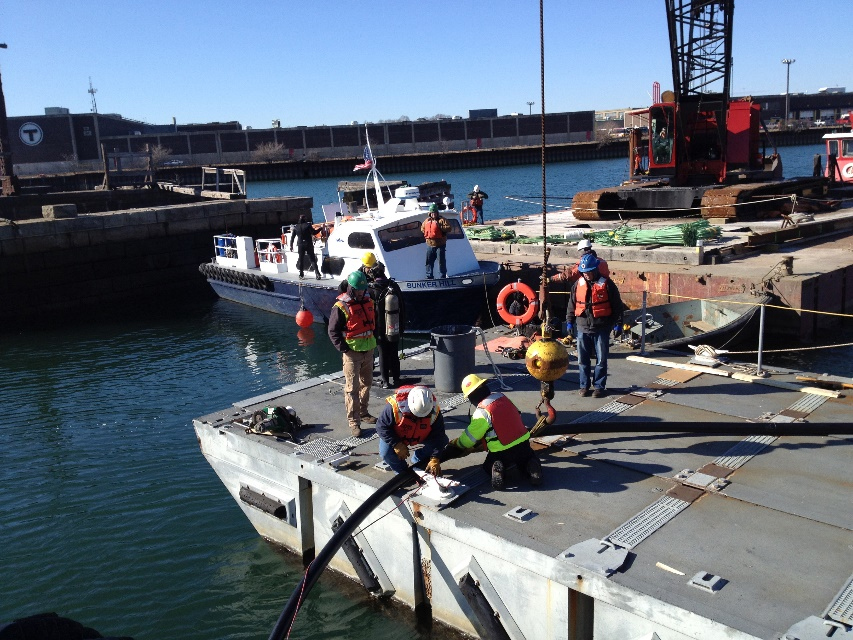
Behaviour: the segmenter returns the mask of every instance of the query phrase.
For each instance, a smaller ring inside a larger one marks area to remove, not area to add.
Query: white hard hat
[[[578,242],[577,247],[578,251],[582,251],[590,249],[592,245],[590,240],[588,239],[583,239]]]
[[[430,390],[423,386],[415,386],[409,391],[408,398],[409,411],[417,417],[426,417],[431,413],[435,406],[435,397]]]
[[[475,185],[473,189],[474,192],[479,192],[479,185]]]
[[[291,406],[286,406],[285,409],[288,413],[290,415],[294,417],[296,416],[296,412],[294,408]]]

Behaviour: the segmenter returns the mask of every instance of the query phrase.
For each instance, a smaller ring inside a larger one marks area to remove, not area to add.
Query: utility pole
[[[532,107],[534,104],[534,102],[532,101],[527,101],[527,103],[529,107],[529,115],[532,115]]]
[[[785,131],[788,127],[788,121],[790,112],[789,105],[789,96],[790,74],[790,65],[795,62],[795,59],[787,59],[787,58],[780,61],[787,66],[786,81],[785,104],[785,110],[784,119]]]
[[[8,125],[4,94],[2,88],[2,78],[0,75],[0,191],[3,196],[16,195],[15,185],[12,178],[12,172],[13,166],[11,158],[11,152],[8,131]],[[7,45],[4,43],[0,43],[0,49],[6,49]]]
[[[98,90],[93,87],[91,77],[89,77],[89,88],[87,92],[91,95],[91,101],[92,105],[91,110],[92,113],[97,114],[98,112],[96,103],[95,94]]]

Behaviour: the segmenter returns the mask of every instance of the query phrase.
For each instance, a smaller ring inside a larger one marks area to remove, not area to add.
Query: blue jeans
[[[434,265],[437,257],[438,257],[440,277],[446,278],[447,274],[446,263],[446,246],[433,247],[428,245],[427,247],[426,260],[426,277],[429,279],[433,278]]]
[[[577,342],[579,365],[579,388],[590,388],[591,359],[592,351],[595,350],[596,362],[592,382],[592,386],[596,389],[606,389],[607,361],[609,350],[609,330],[592,333],[588,333],[578,330]]]
[[[416,450],[412,453],[411,457],[413,466],[419,463],[427,463],[433,452],[438,452],[448,444],[449,440],[446,433],[432,431],[423,442],[423,447]],[[400,459],[394,451],[393,446],[380,438],[379,443],[379,452],[381,457],[395,473],[399,474],[405,471],[408,467],[407,462]]]

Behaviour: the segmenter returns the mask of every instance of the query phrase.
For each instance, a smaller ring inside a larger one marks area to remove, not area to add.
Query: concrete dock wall
[[[229,232],[257,237],[278,235],[281,225],[296,223],[300,214],[310,215],[313,199],[299,196],[250,200],[204,202],[82,215],[69,219],[10,221],[0,224],[0,322],[7,324],[53,322],[69,313],[97,314],[116,305],[133,308],[186,295],[212,295],[197,266],[213,257],[213,234]]]

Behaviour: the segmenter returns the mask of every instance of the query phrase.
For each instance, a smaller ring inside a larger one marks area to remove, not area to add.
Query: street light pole
[[[0,192],[3,196],[14,195],[16,191],[14,183],[12,179],[13,168],[9,138],[8,133],[8,124],[4,97],[2,87],[2,78],[0,75]],[[0,49],[6,49],[7,45],[4,43],[0,43]]]
[[[784,120],[785,128],[787,131],[788,125],[788,120],[790,112],[789,105],[789,96],[790,74],[790,65],[795,62],[795,59],[787,59],[787,58],[780,61],[787,66],[786,81],[785,105],[785,109]]]
[[[532,107],[534,103],[533,101],[528,101],[527,103],[529,107],[529,115],[532,115]]]

